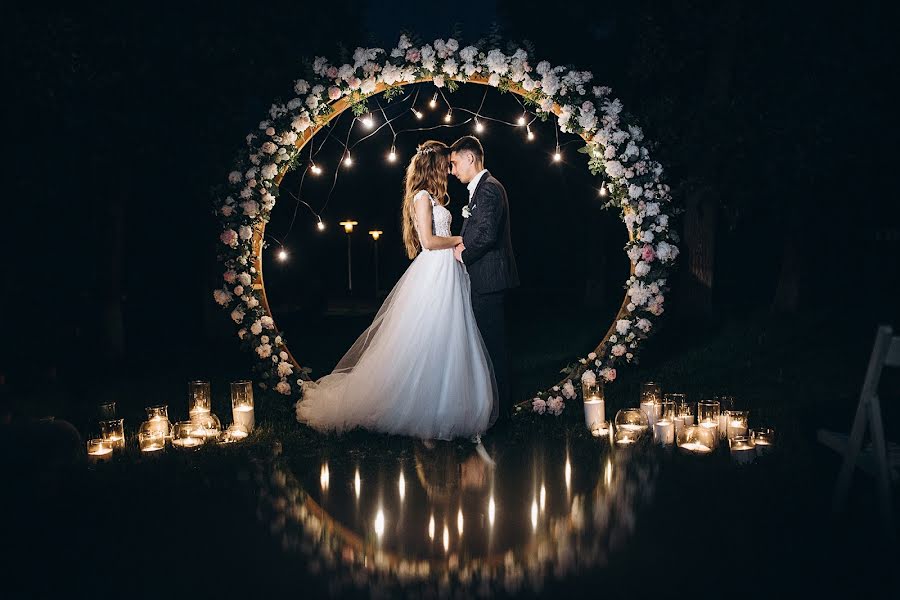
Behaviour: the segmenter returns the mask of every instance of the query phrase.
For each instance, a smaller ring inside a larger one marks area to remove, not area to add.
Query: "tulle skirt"
[[[406,435],[426,439],[449,439],[479,435],[493,424],[498,414],[498,394],[491,363],[472,311],[469,277],[464,266],[454,258],[452,250],[421,251],[387,297],[372,323],[353,344],[332,373],[314,382],[304,382],[302,399],[296,405],[297,420],[321,431],[343,431],[358,427],[381,432]]]

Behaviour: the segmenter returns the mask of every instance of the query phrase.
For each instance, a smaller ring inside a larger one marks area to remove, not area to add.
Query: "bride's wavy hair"
[[[420,242],[415,229],[415,218],[414,197],[416,193],[422,190],[427,190],[435,200],[445,207],[449,200],[447,192],[447,180],[449,172],[448,146],[442,142],[434,140],[428,140],[419,146],[416,153],[408,165],[404,179],[405,191],[403,205],[402,228],[403,240],[408,257],[412,259],[416,257],[420,250]]]

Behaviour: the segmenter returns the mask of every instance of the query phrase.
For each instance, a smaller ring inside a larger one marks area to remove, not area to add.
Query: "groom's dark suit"
[[[461,232],[465,249],[461,255],[470,277],[473,310],[480,331],[493,364],[500,403],[500,419],[508,417],[511,409],[508,381],[504,302],[507,289],[518,286],[519,281],[516,263],[511,243],[508,200],[504,186],[489,173],[485,172],[479,181],[469,204],[470,216],[465,219]]]

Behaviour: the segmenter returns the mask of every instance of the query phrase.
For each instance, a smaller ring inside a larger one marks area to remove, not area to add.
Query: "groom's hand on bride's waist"
[[[454,256],[459,262],[463,262],[462,258],[462,254],[465,249],[465,244],[461,243],[454,247]]]

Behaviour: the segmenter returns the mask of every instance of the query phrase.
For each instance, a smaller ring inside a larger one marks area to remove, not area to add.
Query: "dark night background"
[[[423,43],[458,31],[462,47],[498,26],[506,40],[533,42],[537,58],[593,71],[597,84],[609,85],[654,142],[676,199],[684,206],[682,258],[664,321],[669,330],[689,332],[694,323],[716,324],[760,311],[797,314],[829,307],[854,317],[867,332],[878,322],[897,322],[900,233],[895,182],[897,114],[889,90],[897,73],[896,8],[863,2],[849,5],[716,2],[563,3],[538,9],[503,0],[467,9],[410,2],[266,3],[163,6],[101,2],[75,8],[19,5],[7,21],[6,56],[14,58],[8,82],[7,140],[12,148],[4,215],[6,249],[1,372],[12,387],[59,380],[84,403],[97,385],[195,355],[214,362],[237,353],[232,324],[211,300],[220,272],[215,260],[216,222],[211,212],[211,186],[225,179],[238,148],[277,97],[287,97],[306,59],[364,45],[392,48],[402,28],[419,33]],[[491,122],[483,137],[490,169],[506,184],[511,199],[514,242],[524,283],[515,298],[565,311],[567,306],[598,307],[604,316],[586,326],[598,340],[622,298],[628,260],[621,250],[626,234],[615,212],[600,211],[595,185],[574,142],[564,147],[566,165],[551,165],[553,124],[537,127],[538,140],[526,145],[521,130]],[[385,163],[390,137],[386,129],[354,150],[355,167],[341,173],[324,217],[330,227],[322,234],[302,206],[286,243],[292,258],[284,265],[266,259],[267,290],[296,355],[315,361],[315,340],[306,340],[299,324],[344,301],[346,239],[336,222],[351,216],[362,223],[354,239],[355,302],[374,302],[370,228],[386,230],[381,243],[382,288],[389,288],[407,265],[398,232],[402,166]],[[303,185],[302,197],[319,210],[324,203],[341,148],[329,142],[320,155],[327,174]],[[451,142],[471,127],[401,135],[398,147],[404,165],[416,143],[431,137]],[[519,115],[513,97],[490,91],[483,113],[510,121]],[[281,239],[286,234],[296,203],[283,193],[267,232]],[[450,102],[474,110],[485,88],[463,88]],[[466,189],[454,180],[451,190],[456,229]],[[438,125],[443,112],[426,111],[425,125]],[[291,177],[284,188],[299,192],[299,177]],[[419,104],[430,98],[432,87],[425,85]]]

